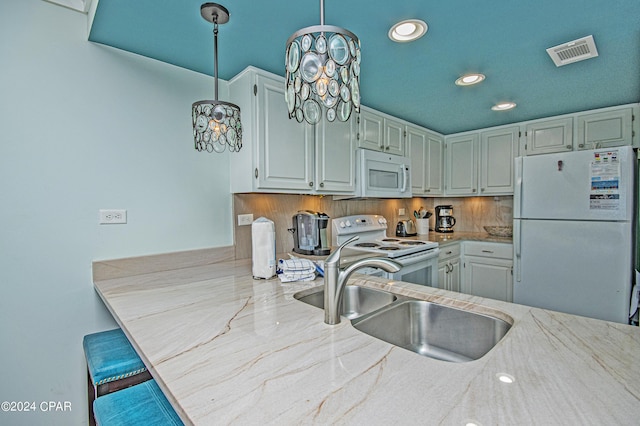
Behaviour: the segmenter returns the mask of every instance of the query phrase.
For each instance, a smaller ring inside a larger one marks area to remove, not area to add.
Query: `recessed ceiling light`
[[[391,40],[398,42],[409,42],[417,39],[423,36],[427,32],[428,28],[427,24],[423,20],[412,19],[399,22],[390,28],[388,35]]]
[[[491,107],[493,108],[490,108],[494,111],[505,111],[510,110],[516,107],[516,103],[512,102],[501,102]]]
[[[485,79],[485,75],[478,73],[474,73],[470,74],[466,74],[459,78],[455,81],[455,84],[461,86],[467,86],[476,84],[481,82]]]

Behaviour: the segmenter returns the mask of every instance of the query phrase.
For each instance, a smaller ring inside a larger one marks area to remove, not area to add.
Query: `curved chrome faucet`
[[[340,258],[342,249],[347,245],[360,238],[356,235],[338,247],[325,261],[324,268],[324,301],[325,323],[331,325],[340,324],[340,313],[345,286],[351,274],[357,270],[364,267],[374,267],[382,269],[387,272],[396,272],[400,270],[402,265],[395,261],[381,257],[373,257],[361,259],[354,262],[344,269],[340,269]]]

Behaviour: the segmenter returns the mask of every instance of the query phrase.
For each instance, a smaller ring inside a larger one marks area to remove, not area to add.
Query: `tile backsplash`
[[[360,214],[381,214],[389,221],[389,234],[393,235],[398,220],[412,218],[412,212],[422,206],[433,213],[435,205],[452,205],[456,224],[454,230],[469,232],[484,232],[483,225],[511,225],[513,217],[513,196],[489,197],[423,198],[399,199],[335,200],[330,196],[279,194],[234,194],[233,198],[235,243],[236,249],[235,255],[237,259],[251,258],[251,226],[238,226],[236,218],[240,214],[253,214],[254,218],[265,217],[273,221],[276,229],[276,253],[293,252],[293,238],[287,229],[292,226],[292,217],[298,210],[308,210],[324,212],[332,218]],[[399,209],[405,209],[406,215],[399,216]],[[433,229],[434,221],[432,215],[430,225]]]

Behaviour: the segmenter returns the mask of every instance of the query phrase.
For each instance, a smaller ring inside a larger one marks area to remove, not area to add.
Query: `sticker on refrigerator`
[[[621,171],[620,162],[617,149],[608,151],[595,151],[590,170],[590,181],[591,185],[590,196],[590,210],[620,210],[620,191],[619,186]]]

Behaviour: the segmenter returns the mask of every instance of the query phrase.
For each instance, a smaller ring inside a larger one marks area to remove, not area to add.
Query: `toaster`
[[[400,220],[396,227],[396,236],[401,237],[417,236],[417,232],[414,221],[410,219],[408,220]]]

